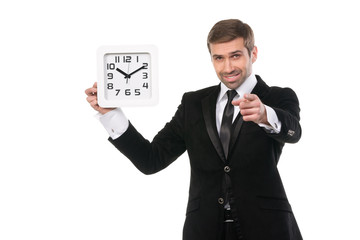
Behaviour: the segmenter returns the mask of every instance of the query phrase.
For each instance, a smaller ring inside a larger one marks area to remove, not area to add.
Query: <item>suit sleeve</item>
[[[294,91],[289,88],[284,88],[280,90],[280,94],[276,94],[277,96],[276,103],[272,104],[272,107],[276,113],[278,118],[281,123],[281,129],[280,133],[276,134],[268,134],[272,137],[280,142],[289,143],[295,143],[299,141],[301,137],[302,131],[300,123],[300,111],[299,102],[297,97]]]
[[[171,121],[167,123],[163,129],[157,134],[151,142],[143,137],[135,128],[131,123],[125,133],[118,138],[114,140],[110,138],[108,140],[137,167],[138,170],[147,175],[155,173],[165,168],[178,158],[181,154],[185,152],[186,148],[183,136],[183,114],[184,116],[183,104],[181,104]]]

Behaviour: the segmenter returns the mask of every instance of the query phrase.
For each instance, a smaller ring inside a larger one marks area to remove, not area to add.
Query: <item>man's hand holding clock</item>
[[[90,104],[92,108],[102,114],[105,114],[115,109],[116,108],[103,108],[98,105],[97,88],[97,83],[96,81],[93,85],[93,87],[86,89],[85,92],[88,97],[87,96],[87,100]]]

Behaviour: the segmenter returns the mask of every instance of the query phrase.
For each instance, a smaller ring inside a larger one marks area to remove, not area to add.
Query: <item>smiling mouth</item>
[[[230,80],[231,80],[238,77],[240,74],[241,73],[235,73],[237,74],[227,75],[223,75],[224,78]]]

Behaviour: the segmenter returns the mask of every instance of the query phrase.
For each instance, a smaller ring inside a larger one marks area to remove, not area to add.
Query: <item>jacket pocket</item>
[[[200,208],[200,198],[196,198],[198,199],[194,199],[189,201],[187,206],[186,215],[188,215],[188,214],[197,210]]]
[[[269,210],[284,211],[292,213],[291,205],[289,203],[287,199],[280,198],[266,197],[262,197],[258,196],[257,198],[259,203],[260,208],[263,209]]]

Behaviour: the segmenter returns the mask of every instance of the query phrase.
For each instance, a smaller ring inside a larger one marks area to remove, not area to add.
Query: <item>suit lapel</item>
[[[260,99],[261,100],[263,101],[264,96],[265,97],[269,90],[269,86],[259,77],[261,76],[256,75],[257,83],[254,88],[252,92],[252,94],[256,94]]]
[[[230,155],[232,150],[235,144],[240,132],[241,128],[243,124],[243,118],[241,114],[239,113],[233,125],[233,130],[231,138],[229,152],[229,157]],[[256,75],[257,81],[257,83],[251,93],[254,94],[255,94],[262,100],[264,97],[268,92],[269,87],[266,84],[260,77],[261,76]]]
[[[213,145],[216,150],[222,161],[226,162],[226,160],[216,126],[216,102],[220,89],[220,84],[216,89],[202,100],[202,106],[203,114],[207,131]],[[243,124],[243,119],[240,113],[239,114],[234,122],[233,127],[233,132],[231,138],[230,144],[229,157],[234,146],[239,135],[241,128]],[[263,80],[256,74],[257,81],[258,81],[252,92],[252,93],[257,95],[261,100],[267,93],[269,88]]]
[[[220,139],[217,131],[216,124],[215,119],[216,121],[216,102],[220,89],[220,84],[216,89],[215,91],[214,91],[202,100],[202,109],[206,127],[209,136],[214,147],[221,159],[221,160],[225,162],[225,157]]]
[[[230,145],[229,150],[229,157],[230,155],[232,150],[240,132],[240,130],[242,126],[243,122],[243,118],[241,114],[239,113],[235,120],[233,124],[233,131],[231,137]]]

